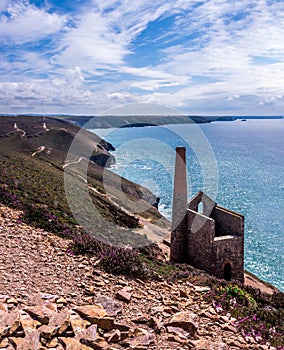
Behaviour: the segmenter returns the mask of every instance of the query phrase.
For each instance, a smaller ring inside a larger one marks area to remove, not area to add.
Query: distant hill
[[[106,115],[102,116],[61,116],[60,118],[70,121],[78,125],[82,126],[88,123],[88,129],[105,128],[135,127],[154,126],[163,125],[178,124],[201,123],[209,123],[213,121],[217,121],[221,120],[225,121],[231,121],[235,119],[232,117],[208,117],[196,116],[170,115],[166,116],[158,115],[144,115],[146,116],[139,115],[119,116]]]

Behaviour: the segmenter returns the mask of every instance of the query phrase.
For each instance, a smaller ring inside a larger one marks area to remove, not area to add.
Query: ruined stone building
[[[185,147],[178,147],[176,150],[176,159],[173,200],[172,219],[171,246],[171,254],[170,258],[172,262],[181,263],[187,263],[197,268],[204,270],[220,279],[233,280],[238,280],[243,282],[244,278],[244,217],[237,213],[229,210],[220,206],[203,192],[199,192],[188,202],[187,195],[186,152]]]

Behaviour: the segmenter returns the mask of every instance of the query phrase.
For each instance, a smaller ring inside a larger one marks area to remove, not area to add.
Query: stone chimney
[[[174,187],[172,207],[172,219],[171,242],[171,251],[170,258],[172,262],[186,262],[187,258],[187,226],[186,222],[187,202],[187,185],[186,162],[186,147],[177,147],[176,150],[175,175],[174,178]]]

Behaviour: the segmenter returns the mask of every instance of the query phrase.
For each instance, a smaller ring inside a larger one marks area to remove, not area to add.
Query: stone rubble
[[[111,350],[126,349],[181,350],[190,349],[203,350],[275,349],[269,345],[261,345],[253,338],[244,338],[234,326],[235,319],[229,315],[223,316],[219,315],[210,304],[204,301],[202,295],[209,289],[201,286],[195,286],[185,280],[167,283],[163,281],[144,281],[108,274],[94,267],[96,259],[82,256],[71,256],[66,253],[67,241],[42,230],[32,228],[18,221],[19,213],[0,205],[0,350],[79,350],[106,349]]]

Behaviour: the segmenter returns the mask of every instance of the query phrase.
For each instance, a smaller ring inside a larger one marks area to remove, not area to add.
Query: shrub
[[[235,327],[242,333],[244,337],[251,336],[255,338],[257,342],[264,344],[268,341],[279,350],[283,350],[284,338],[284,331],[283,322],[284,316],[283,305],[279,308],[272,307],[269,300],[266,300],[267,298],[262,297],[260,292],[254,290],[254,296],[246,290],[236,285],[219,283],[217,282],[205,296],[206,301],[210,300],[218,313],[225,314],[229,313],[236,318]],[[277,306],[281,299],[279,295],[271,298]]]
[[[56,215],[49,211],[48,207],[46,205],[38,204],[34,204],[26,203],[23,210],[23,214],[20,216],[20,220],[26,223],[35,227],[43,229],[57,234],[63,237],[71,238],[73,236],[71,228],[66,225],[60,221]]]
[[[11,191],[9,187],[6,185],[0,185],[0,203],[1,203],[10,207],[14,209],[20,209],[22,208],[22,204],[21,202],[15,193]]]
[[[68,247],[67,252],[76,255],[81,254],[96,255],[100,261],[99,266],[107,272],[118,275],[120,274],[134,277],[145,278],[150,276],[150,270],[144,262],[140,254],[135,250],[119,247],[104,244],[98,240],[86,233],[80,233],[72,237],[72,241]]]
[[[77,232],[77,234],[72,236],[72,240],[69,245],[66,252],[77,255],[82,254],[94,255],[98,255],[102,248],[102,243],[93,237],[88,234],[83,232],[81,233]]]
[[[146,277],[146,266],[143,262],[138,252],[134,250],[119,247],[109,246],[105,246],[101,251],[99,255],[101,261],[101,265],[104,269],[106,271],[110,273],[117,274],[129,275],[139,277]]]

